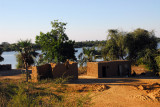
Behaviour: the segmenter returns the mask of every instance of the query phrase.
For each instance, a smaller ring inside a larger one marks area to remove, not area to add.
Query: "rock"
[[[144,86],[140,85],[139,87],[138,85],[138,89],[144,90],[145,89]]]

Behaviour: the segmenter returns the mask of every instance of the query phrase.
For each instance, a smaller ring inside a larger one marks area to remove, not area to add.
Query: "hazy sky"
[[[36,41],[34,36],[39,35],[40,31],[44,32],[44,33],[51,30],[51,26],[50,22],[54,20],[58,20],[63,22],[67,22],[66,31],[67,34],[70,39],[78,41],[89,40],[105,40],[107,35],[107,29],[117,29],[125,31],[132,31],[137,28],[142,28],[150,31],[154,30],[157,37],[160,37],[160,0],[0,0],[0,42],[7,42],[12,43],[16,42],[21,39],[23,40],[28,39],[32,39],[32,42]]]

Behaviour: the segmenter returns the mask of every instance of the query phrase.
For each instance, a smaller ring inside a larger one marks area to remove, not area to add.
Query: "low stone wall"
[[[58,78],[64,76],[62,77],[66,77],[68,76],[72,78],[73,79],[78,79],[78,68],[77,63],[73,62],[68,62],[61,64],[62,63],[54,64],[56,63],[47,64],[40,66],[34,66],[32,67],[32,71],[31,78],[33,82],[36,82],[44,78],[54,78],[52,79]]]
[[[3,64],[5,65],[0,65],[0,71],[7,70],[11,70],[11,64]]]

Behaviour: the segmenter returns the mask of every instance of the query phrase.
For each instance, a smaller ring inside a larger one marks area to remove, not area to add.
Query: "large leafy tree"
[[[128,59],[130,60],[134,63],[140,62],[145,64],[148,65],[149,68],[156,72],[158,67],[157,66],[155,58],[157,53],[157,37],[156,39],[155,35],[153,31],[150,32],[146,30],[138,28],[139,29],[134,30],[133,32],[129,32],[126,37],[126,44],[128,51]]]
[[[35,57],[39,54],[36,52],[35,51],[32,47],[32,45],[31,40],[22,40],[18,41],[18,42],[16,46],[16,50],[20,52],[20,56],[23,62],[24,66],[26,70],[26,80],[28,83],[28,74],[29,76],[28,71],[28,66],[32,65],[33,63],[34,65],[34,57]]]
[[[139,28],[139,29],[134,30],[134,31],[127,34],[126,39],[126,44],[128,51],[128,58],[131,60],[136,62],[139,58],[144,57],[144,55],[148,55],[144,53],[146,53],[146,49],[151,50],[153,51],[151,52],[155,52],[157,49],[157,40],[155,36],[154,37],[154,32],[150,32],[146,30],[142,29]]]
[[[105,46],[102,50],[102,57],[106,60],[113,60],[122,59],[124,60],[126,55],[126,51],[125,38],[126,33],[124,32],[119,32],[119,31],[115,29],[110,29],[112,30],[108,30],[108,32],[107,41]]]
[[[44,33],[40,32],[40,35],[38,36],[36,36],[36,43],[40,45],[42,49],[42,53],[44,54],[44,58],[49,62],[64,62],[68,59],[72,60],[76,60],[75,54],[75,50],[74,47],[73,48],[75,42],[71,40],[70,41],[67,35],[66,36],[65,29],[66,23],[60,22],[56,20],[53,22],[51,22],[52,28],[50,32]]]

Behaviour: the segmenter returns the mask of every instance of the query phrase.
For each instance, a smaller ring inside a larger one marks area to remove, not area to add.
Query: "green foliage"
[[[42,51],[45,56],[45,59],[49,60],[47,61],[50,62],[64,62],[68,59],[72,60],[76,60],[76,58],[74,54],[75,54],[75,51],[74,46],[73,48],[75,42],[68,39],[68,37],[65,32],[65,28],[66,24],[67,23],[59,22],[56,20],[53,22],[51,22],[52,26],[53,29],[49,32],[45,33],[40,32],[40,35],[38,36],[36,36],[36,43],[40,45],[42,47]]]
[[[159,73],[160,71],[160,55],[159,55],[155,57],[156,62],[158,67]]]
[[[3,52],[2,48],[0,46],[0,62],[4,60],[5,59],[1,56]]]
[[[128,58],[131,60],[137,62],[135,61],[142,57],[144,57],[145,50],[148,49],[155,51],[157,47],[157,40],[155,36],[154,37],[154,32],[148,32],[147,30],[141,29],[137,29],[132,32],[128,33],[126,37],[126,41],[128,52]]]
[[[91,47],[95,46],[104,45],[106,42],[106,40],[98,41],[99,40],[93,41],[89,41],[85,40],[87,41],[75,42],[74,47],[77,48],[87,47]]]
[[[18,60],[22,59],[23,62],[26,69],[26,80],[28,83],[28,67],[33,64],[34,64],[34,59],[32,59],[38,55],[37,51],[36,53],[35,51],[32,47],[32,45],[31,40],[22,40],[18,41],[18,43],[16,45],[16,50],[20,52],[20,56],[16,58],[21,58],[16,60]]]
[[[112,29],[112,30],[107,31],[109,32],[107,37],[108,39],[106,44],[104,48],[102,48],[102,57],[106,60],[113,60],[120,59],[124,59],[124,58],[126,55],[127,54],[126,51],[125,37],[126,33],[124,32],[120,32],[117,30]]]
[[[82,64],[87,64],[85,63],[94,61],[95,49],[95,47],[89,48],[90,47],[86,48],[83,48],[83,51],[78,55],[79,61],[78,61],[81,67],[82,66],[84,65]]]
[[[158,45],[157,39],[154,35],[154,32],[153,31],[151,32],[148,31],[143,29],[137,29],[132,32],[128,33],[126,37],[126,42],[127,46],[126,44],[128,51],[128,59],[132,61],[134,63],[140,62],[148,66],[148,68],[154,71],[155,72],[157,72],[158,67],[155,59],[157,50],[157,43]]]
[[[16,55],[16,60],[17,62],[16,66],[17,70],[19,68],[24,68],[24,63],[22,57],[23,56],[19,53],[17,54]]]
[[[16,46],[17,51],[19,51],[21,55],[20,54],[18,58],[21,58],[25,64],[26,62],[28,66],[29,64],[29,66],[33,64],[34,64],[34,58],[39,54],[36,52],[35,51],[32,47],[32,45],[31,40],[22,40],[18,41],[18,42]]]
[[[38,54],[36,51],[35,53],[35,51],[32,47],[32,45],[31,40],[26,40],[22,41],[22,40],[18,42],[16,46],[18,47],[16,47],[17,51],[19,51],[23,60],[23,62],[28,64],[29,66],[33,64],[34,64],[34,58],[36,58]]]

